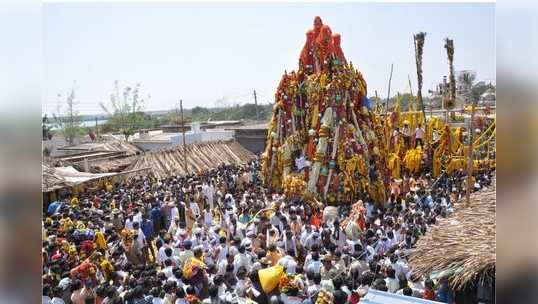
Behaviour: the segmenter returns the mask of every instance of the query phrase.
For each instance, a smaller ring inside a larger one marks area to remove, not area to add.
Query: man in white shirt
[[[274,215],[270,219],[270,224],[274,227],[279,230],[280,234],[281,233],[283,232],[282,228],[283,229],[282,223],[280,218],[281,214],[279,210],[277,210]]]
[[[197,220],[201,215],[201,211],[198,205],[198,204],[191,200],[189,204],[189,205],[193,212]]]
[[[228,245],[226,243],[226,238],[224,237],[220,237],[219,240],[219,244],[217,260],[219,262],[223,260],[226,260],[227,254],[228,256],[229,249]]]
[[[320,259],[319,253],[316,251],[317,252],[313,252],[312,255],[311,259],[307,262],[306,261],[304,266],[307,272],[310,272],[319,274],[322,265]]]
[[[294,252],[293,249],[289,249],[286,256],[282,257],[277,263],[279,265],[283,266],[285,270],[285,272],[289,275],[295,275],[296,271],[297,263],[294,258],[293,256]]]
[[[239,254],[237,254],[234,258],[234,263],[233,261],[234,268],[234,272],[235,274],[240,267],[244,267],[246,269],[250,269],[251,264],[251,260],[250,259],[245,253],[246,249],[245,250],[245,246],[240,246],[239,249]]]
[[[126,220],[125,219],[125,224],[124,228],[129,230],[133,230],[133,224],[134,220],[133,218],[133,214],[129,214]]]
[[[395,271],[396,278],[400,280],[402,280],[406,279],[408,272],[409,274],[410,269],[405,260],[400,257],[400,251],[396,249],[395,254],[397,258],[396,262],[392,266]]]
[[[386,285],[388,289],[388,292],[392,293],[396,293],[398,291],[399,287],[399,282],[397,278],[395,277],[395,273],[394,269],[390,268],[387,271],[387,278],[385,278]]]
[[[184,250],[179,252],[179,259],[182,265],[185,265],[185,262],[189,259],[195,256],[194,255],[194,254],[192,250],[191,251],[192,243],[190,240],[186,240],[183,244],[184,248]]]
[[[301,234],[300,241],[301,245],[304,247],[306,247],[307,242],[306,244],[308,238],[311,236],[312,232],[312,226],[308,224],[304,226],[305,228]]]
[[[172,236],[175,237],[177,234],[177,230],[178,232],[179,226],[180,218],[176,216],[174,219],[173,217],[170,225],[168,229],[168,233]]]
[[[180,214],[179,213],[178,204],[174,201],[170,203],[171,207],[170,209],[171,219],[179,218]]]
[[[415,130],[415,147],[416,147],[420,144],[421,147],[423,147],[423,139],[425,132],[425,130],[420,123],[419,123],[416,129]]]
[[[166,275],[167,278],[171,278],[173,275],[173,263],[171,259],[166,259],[164,263],[165,268],[161,271]]]
[[[226,271],[226,266],[229,264],[233,264],[234,260],[234,256],[230,254],[227,254],[225,259],[220,260],[217,265],[217,274],[220,275],[224,275]]]
[[[287,253],[290,249],[292,249],[294,253],[293,256],[297,257],[298,256],[297,243],[296,239],[291,230],[286,230],[284,235],[283,244],[284,249]]]
[[[137,208],[135,208],[133,212],[134,214],[133,218],[133,222],[136,222],[141,223],[142,221],[142,212]]]
[[[374,205],[374,204],[369,201],[366,201],[366,214],[368,218],[371,218],[372,216],[373,211],[375,206]]]
[[[202,187],[202,191],[207,199],[207,201],[209,205],[211,210],[214,208],[214,201],[215,189],[211,180],[208,185],[205,181]]]
[[[312,246],[316,245],[320,247],[322,246],[322,240],[321,240],[319,232],[315,231],[307,238],[306,242],[306,246],[304,246],[310,250],[312,247]]]
[[[171,242],[172,244],[172,240],[165,237],[164,242],[164,243],[159,249],[157,255],[157,262],[160,263],[164,263],[164,262],[167,258],[165,251],[167,248],[171,248],[172,250]]]
[[[134,222],[133,225],[133,229],[136,236],[136,241],[139,247],[140,248],[142,248],[147,245],[145,236],[143,232],[140,228],[139,226],[140,226],[139,222]]]
[[[322,281],[323,280],[331,280],[332,278],[332,273],[333,267],[332,258],[330,254],[326,254],[322,259],[322,265],[320,269],[320,273]]]
[[[407,274],[408,286],[412,289],[412,293],[413,297],[421,298],[423,296],[425,288],[424,283],[421,279],[421,277],[412,273],[410,270]]]
[[[309,298],[313,298],[313,296],[317,294],[320,291],[321,287],[320,282],[321,284],[321,275],[318,273],[314,273],[312,280],[312,284],[308,286],[307,290],[307,294]]]
[[[213,225],[213,209],[209,206],[211,205],[206,205],[203,215],[204,219],[204,225],[207,227],[212,227]]]

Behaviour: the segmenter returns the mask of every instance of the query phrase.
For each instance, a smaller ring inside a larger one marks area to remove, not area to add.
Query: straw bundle
[[[187,172],[196,173],[208,170],[213,169],[223,164],[244,164],[254,159],[254,154],[244,148],[238,143],[234,141],[219,141],[215,142],[207,142],[187,145],[187,169],[185,167],[183,147],[179,147],[146,153],[137,158],[126,170],[132,170],[150,167],[150,174],[159,179],[176,175],[183,175]]]
[[[465,202],[459,202],[453,214],[445,219],[439,220],[438,224],[431,227],[426,234],[417,243],[416,248],[410,251],[409,259],[410,265],[415,273],[427,276],[433,272],[444,271],[450,275],[449,282],[450,286],[456,290],[460,290],[468,285],[472,285],[477,282],[488,281],[494,276],[496,259],[495,250],[496,250],[495,229],[496,196],[495,181],[493,181],[493,185],[488,188],[472,194],[470,206],[465,206]]]

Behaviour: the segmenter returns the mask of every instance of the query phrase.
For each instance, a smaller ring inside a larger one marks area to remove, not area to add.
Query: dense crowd
[[[433,280],[414,274],[406,259],[406,253],[438,218],[448,216],[453,210],[454,205],[465,193],[465,174],[461,171],[450,177],[444,176],[435,180],[427,174],[412,176],[407,175],[391,183],[389,200],[382,206],[373,203],[367,195],[362,198],[364,205],[364,220],[360,234],[349,233],[341,224],[351,213],[350,202],[341,205],[335,217],[325,217],[319,206],[300,201],[288,201],[281,193],[269,191],[260,184],[258,160],[244,166],[222,166],[209,172],[157,181],[144,177],[58,200],[43,207],[43,303],[137,303],[224,304],[254,302],[262,304],[295,304],[299,303],[354,304],[371,289],[451,303],[455,296],[445,279]],[[260,271],[279,264],[288,280],[269,291],[264,290],[265,280]],[[475,176],[473,188],[477,190],[491,184],[491,171]]]

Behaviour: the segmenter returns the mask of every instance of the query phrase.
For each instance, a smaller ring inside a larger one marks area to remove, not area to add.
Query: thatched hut
[[[254,154],[243,147],[236,141],[230,140],[224,141],[204,142],[192,144],[186,146],[187,164],[185,164],[185,157],[183,147],[180,146],[152,152],[147,152],[139,156],[126,170],[135,170],[141,168],[150,168],[149,172],[145,172],[159,179],[177,175],[183,175],[187,173],[197,173],[216,168],[221,164],[234,165],[246,164],[255,158]]]
[[[42,164],[42,192],[44,193],[53,192],[60,189],[73,186],[73,184],[67,181],[64,177],[57,173],[54,168],[46,164]]]
[[[428,232],[417,242],[416,248],[409,252],[409,263],[415,273],[426,276],[435,277],[448,277],[449,286],[460,295],[465,294],[473,298],[477,291],[494,290],[496,255],[495,223],[496,203],[496,193],[495,180],[491,186],[471,194],[471,200],[468,207],[465,200],[456,204],[455,211],[449,217],[439,220],[437,224],[429,228]]]

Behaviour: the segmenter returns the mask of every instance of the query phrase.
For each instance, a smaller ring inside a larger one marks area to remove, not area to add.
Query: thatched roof
[[[103,151],[125,151],[127,156],[137,155],[135,154],[139,153],[143,151],[131,143],[121,140],[115,140],[111,141],[105,141],[102,146]]]
[[[495,219],[496,207],[496,190],[495,179],[489,188],[471,194],[470,206],[466,206],[465,199],[457,204],[454,213],[445,219],[439,220],[437,224],[429,228],[428,232],[417,242],[416,249],[410,250],[409,262],[414,272],[418,274],[428,276],[434,272],[438,273],[443,272],[449,276],[449,283],[453,289],[460,290],[469,284],[484,280],[487,281],[494,276],[496,259]]]
[[[109,159],[92,162],[89,166],[89,171],[95,173],[119,172],[123,171],[135,162],[139,158],[138,154],[133,156],[131,156],[120,158]]]
[[[129,156],[134,155],[141,152],[141,149],[140,149],[131,143],[124,140],[118,139],[114,137],[109,137],[103,141],[81,143],[76,145],[68,146],[60,148],[59,150],[66,151],[94,152],[102,151],[113,152],[125,152],[125,155]]]
[[[205,171],[215,168],[222,164],[244,164],[254,159],[254,154],[243,147],[235,141],[226,141],[206,142],[187,145],[187,168],[189,173]],[[157,178],[163,178],[175,175],[183,175],[186,173],[184,161],[183,147],[175,147],[158,151],[146,153],[138,157],[138,159],[125,170],[132,170],[150,167],[150,174]]]
[[[42,192],[50,192],[59,189],[74,186],[68,182],[65,178],[58,174],[57,174],[55,169],[43,163],[42,168]]]

